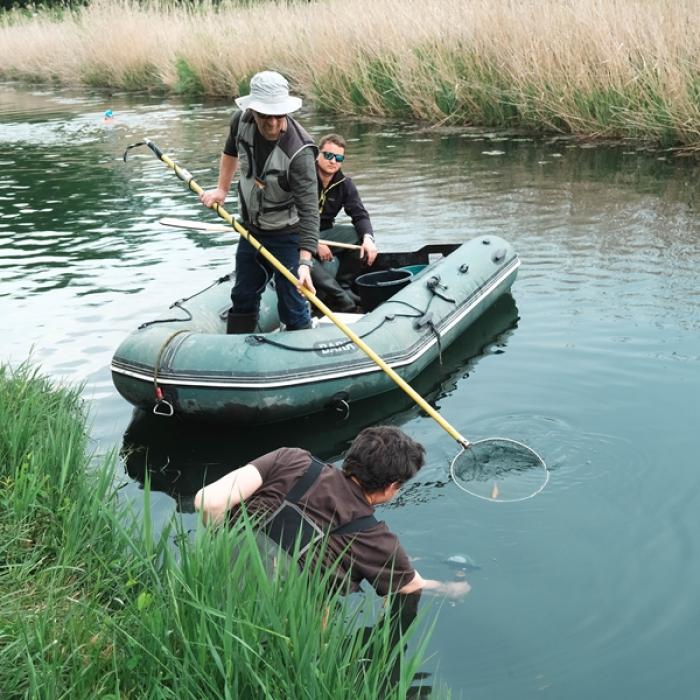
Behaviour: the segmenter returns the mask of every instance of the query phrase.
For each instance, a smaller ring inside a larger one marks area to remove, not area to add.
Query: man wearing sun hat
[[[300,284],[314,292],[310,271],[317,245],[319,226],[315,161],[317,150],[311,137],[289,114],[301,108],[302,99],[290,95],[287,80],[276,71],[265,71],[255,74],[250,82],[250,94],[235,99],[238,109],[232,117],[228,136],[221,159],[217,187],[202,194],[200,198],[205,206],[225,203],[235,172],[240,169],[238,188],[239,218],[244,226],[284,265],[298,277]],[[255,330],[261,294],[274,271],[247,241],[241,239],[236,252],[236,280],[231,294],[232,307],[228,314],[227,333],[247,333]],[[308,303],[280,273],[274,272],[280,318],[289,331],[311,327],[311,319]]]

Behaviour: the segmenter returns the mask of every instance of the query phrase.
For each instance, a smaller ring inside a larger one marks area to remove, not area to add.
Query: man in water
[[[346,140],[338,134],[329,134],[321,139],[316,164],[319,200],[320,228],[326,240],[360,245],[359,258],[371,267],[378,252],[369,215],[351,178],[343,173],[341,166],[345,159]],[[313,266],[312,279],[320,298],[334,310],[344,312],[354,310],[359,300],[343,281],[353,277],[357,269],[357,255],[340,249],[334,253],[326,244],[318,244],[317,256],[321,263]],[[335,219],[342,208],[351,219],[352,225],[335,225]]]
[[[316,147],[307,132],[289,114],[301,108],[302,99],[290,95],[287,80],[275,71],[264,71],[253,76],[250,83],[250,94],[236,99],[237,110],[232,117],[228,137],[221,158],[217,188],[201,194],[203,205],[224,204],[235,173],[240,168],[238,188],[239,218],[246,229],[289,270],[298,277],[300,286],[315,291],[311,277],[312,256],[316,252],[319,227],[315,166]],[[246,240],[241,239],[236,252],[236,280],[231,294],[232,304],[227,321],[227,333],[247,333],[255,329],[261,295],[272,273],[268,264]],[[298,290],[279,273],[274,272],[280,319],[289,331],[310,328],[311,320],[308,304]]]
[[[312,549],[314,542],[327,536],[325,567],[337,563],[336,577],[347,578],[350,591],[357,591],[362,580],[367,580],[381,596],[391,593],[409,594],[428,589],[451,597],[461,597],[471,589],[467,581],[443,582],[423,578],[414,568],[398,539],[385,524],[374,518],[375,506],[391,501],[405,483],[415,475],[424,463],[424,448],[396,427],[380,426],[365,429],[358,434],[346,455],[341,470],[320,462],[301,448],[281,448],[260,457],[198,491],[195,497],[195,508],[202,511],[205,520],[219,523],[238,514],[241,502],[245,501],[247,510],[272,540],[290,552],[297,544],[298,532],[302,532],[298,545],[305,557],[304,547]]]

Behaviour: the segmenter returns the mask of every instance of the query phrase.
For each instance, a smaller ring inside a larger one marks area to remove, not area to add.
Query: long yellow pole
[[[210,207],[223,219],[278,271],[292,284],[318,309],[335,324],[338,328],[378,366],[423,410],[437,422],[448,434],[466,449],[471,443],[464,437],[427,402],[372,349],[343,322],[320,300],[309,290],[299,284],[299,280],[265,248],[237,221],[220,204],[216,203]],[[199,195],[204,191],[187,170],[179,166],[170,158],[152,141],[145,139],[143,143],[149,147],[160,160],[173,170],[179,179],[186,183],[190,190]]]

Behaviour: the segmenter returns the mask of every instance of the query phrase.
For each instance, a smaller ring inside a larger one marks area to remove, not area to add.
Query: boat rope
[[[441,280],[439,276],[431,276],[427,281],[426,285],[428,289],[433,295],[438,297],[446,301],[451,303],[456,304],[456,300],[448,297],[436,290],[441,289],[446,290],[447,286],[441,284]]]
[[[451,303],[456,304],[456,300],[450,299],[435,291],[437,287],[445,289],[446,287],[439,284],[439,277],[432,277],[425,283],[432,295],[425,308],[421,309],[414,305],[402,300],[387,299],[384,304],[392,303],[402,305],[414,310],[415,314],[402,313],[386,314],[379,324],[357,337],[364,339],[380,329],[385,323],[390,322],[397,318],[416,318],[416,328],[421,329],[424,325],[436,336],[440,363],[442,366],[442,352],[441,335],[436,325],[432,320],[432,315],[429,310],[432,303],[436,296]],[[250,334],[251,343],[266,344],[282,349],[298,352],[316,352],[319,348],[312,346],[300,346],[290,345],[261,334]],[[354,342],[348,339],[333,346],[340,349]]]
[[[165,399],[163,392],[158,383],[158,376],[162,359],[165,351],[172,340],[178,335],[189,331],[189,329],[180,329],[169,335],[161,346],[157,358],[154,368],[154,390],[156,401],[153,410],[153,414],[168,417],[174,416],[174,408],[171,402]]]
[[[256,334],[251,334],[249,337],[255,342],[259,344],[266,344],[283,349],[300,352],[316,352],[319,348],[312,346],[307,346],[303,347],[288,345],[279,341],[274,340],[266,335]],[[386,315],[382,321],[373,328],[358,337],[362,339],[369,336],[383,326],[387,322],[391,321],[396,317],[393,315]],[[354,342],[349,339],[334,345],[334,348],[341,348],[347,345],[352,345]]]
[[[432,332],[435,337],[438,350],[438,356],[440,367],[443,363],[442,358],[442,345],[440,333],[433,319],[433,315],[431,312],[427,312],[418,319],[415,323],[416,329],[420,330],[426,327]]]
[[[191,321],[193,318],[189,310],[182,305],[201,294],[222,283],[231,281],[231,274],[227,274],[217,279],[211,284],[199,291],[187,297],[178,300],[172,303],[168,308],[178,308],[182,310],[187,314],[188,318],[174,318],[158,319],[145,322],[138,326],[138,330],[141,330],[152,325],[156,324],[174,322],[184,322]]]
[[[389,302],[405,306],[417,312],[416,314],[395,314],[400,317],[411,318],[418,318],[424,315],[427,311],[432,301],[432,297],[425,309],[426,310],[422,310],[418,307],[414,305],[404,301],[400,300],[389,299],[384,303],[389,303]]]
[[[425,312],[407,302],[396,300],[394,303],[402,304],[416,311],[416,314],[388,314],[374,327],[358,337],[363,338],[367,337],[382,327],[385,323],[393,321],[396,318],[414,318],[418,319],[423,318],[428,312],[429,302]],[[249,337],[259,344],[266,344],[283,349],[300,352],[315,352],[319,348],[312,346],[304,346],[304,347],[288,345],[265,335],[256,334]],[[336,348],[341,348],[353,343],[348,339],[333,346]],[[395,300],[388,299],[386,303],[390,302]]]
[[[443,362],[442,357],[442,340],[440,332],[433,320],[432,314],[429,309],[434,297],[431,297],[424,311],[404,301],[396,300],[394,303],[402,304],[416,311],[416,314],[395,314],[396,317],[409,318],[415,318],[415,329],[420,330],[426,326],[432,332],[436,339],[439,363],[442,367]]]

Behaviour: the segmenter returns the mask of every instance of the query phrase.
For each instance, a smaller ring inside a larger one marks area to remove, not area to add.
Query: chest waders
[[[323,530],[306,515],[298,503],[321,474],[324,464],[313,456],[310,465],[290,490],[280,505],[260,526],[261,531],[280,549],[291,555],[297,547],[299,554],[303,554],[314,544],[323,539],[326,535],[330,537],[358,533],[369,529],[377,525],[378,521],[373,515],[363,516],[328,530]]]

